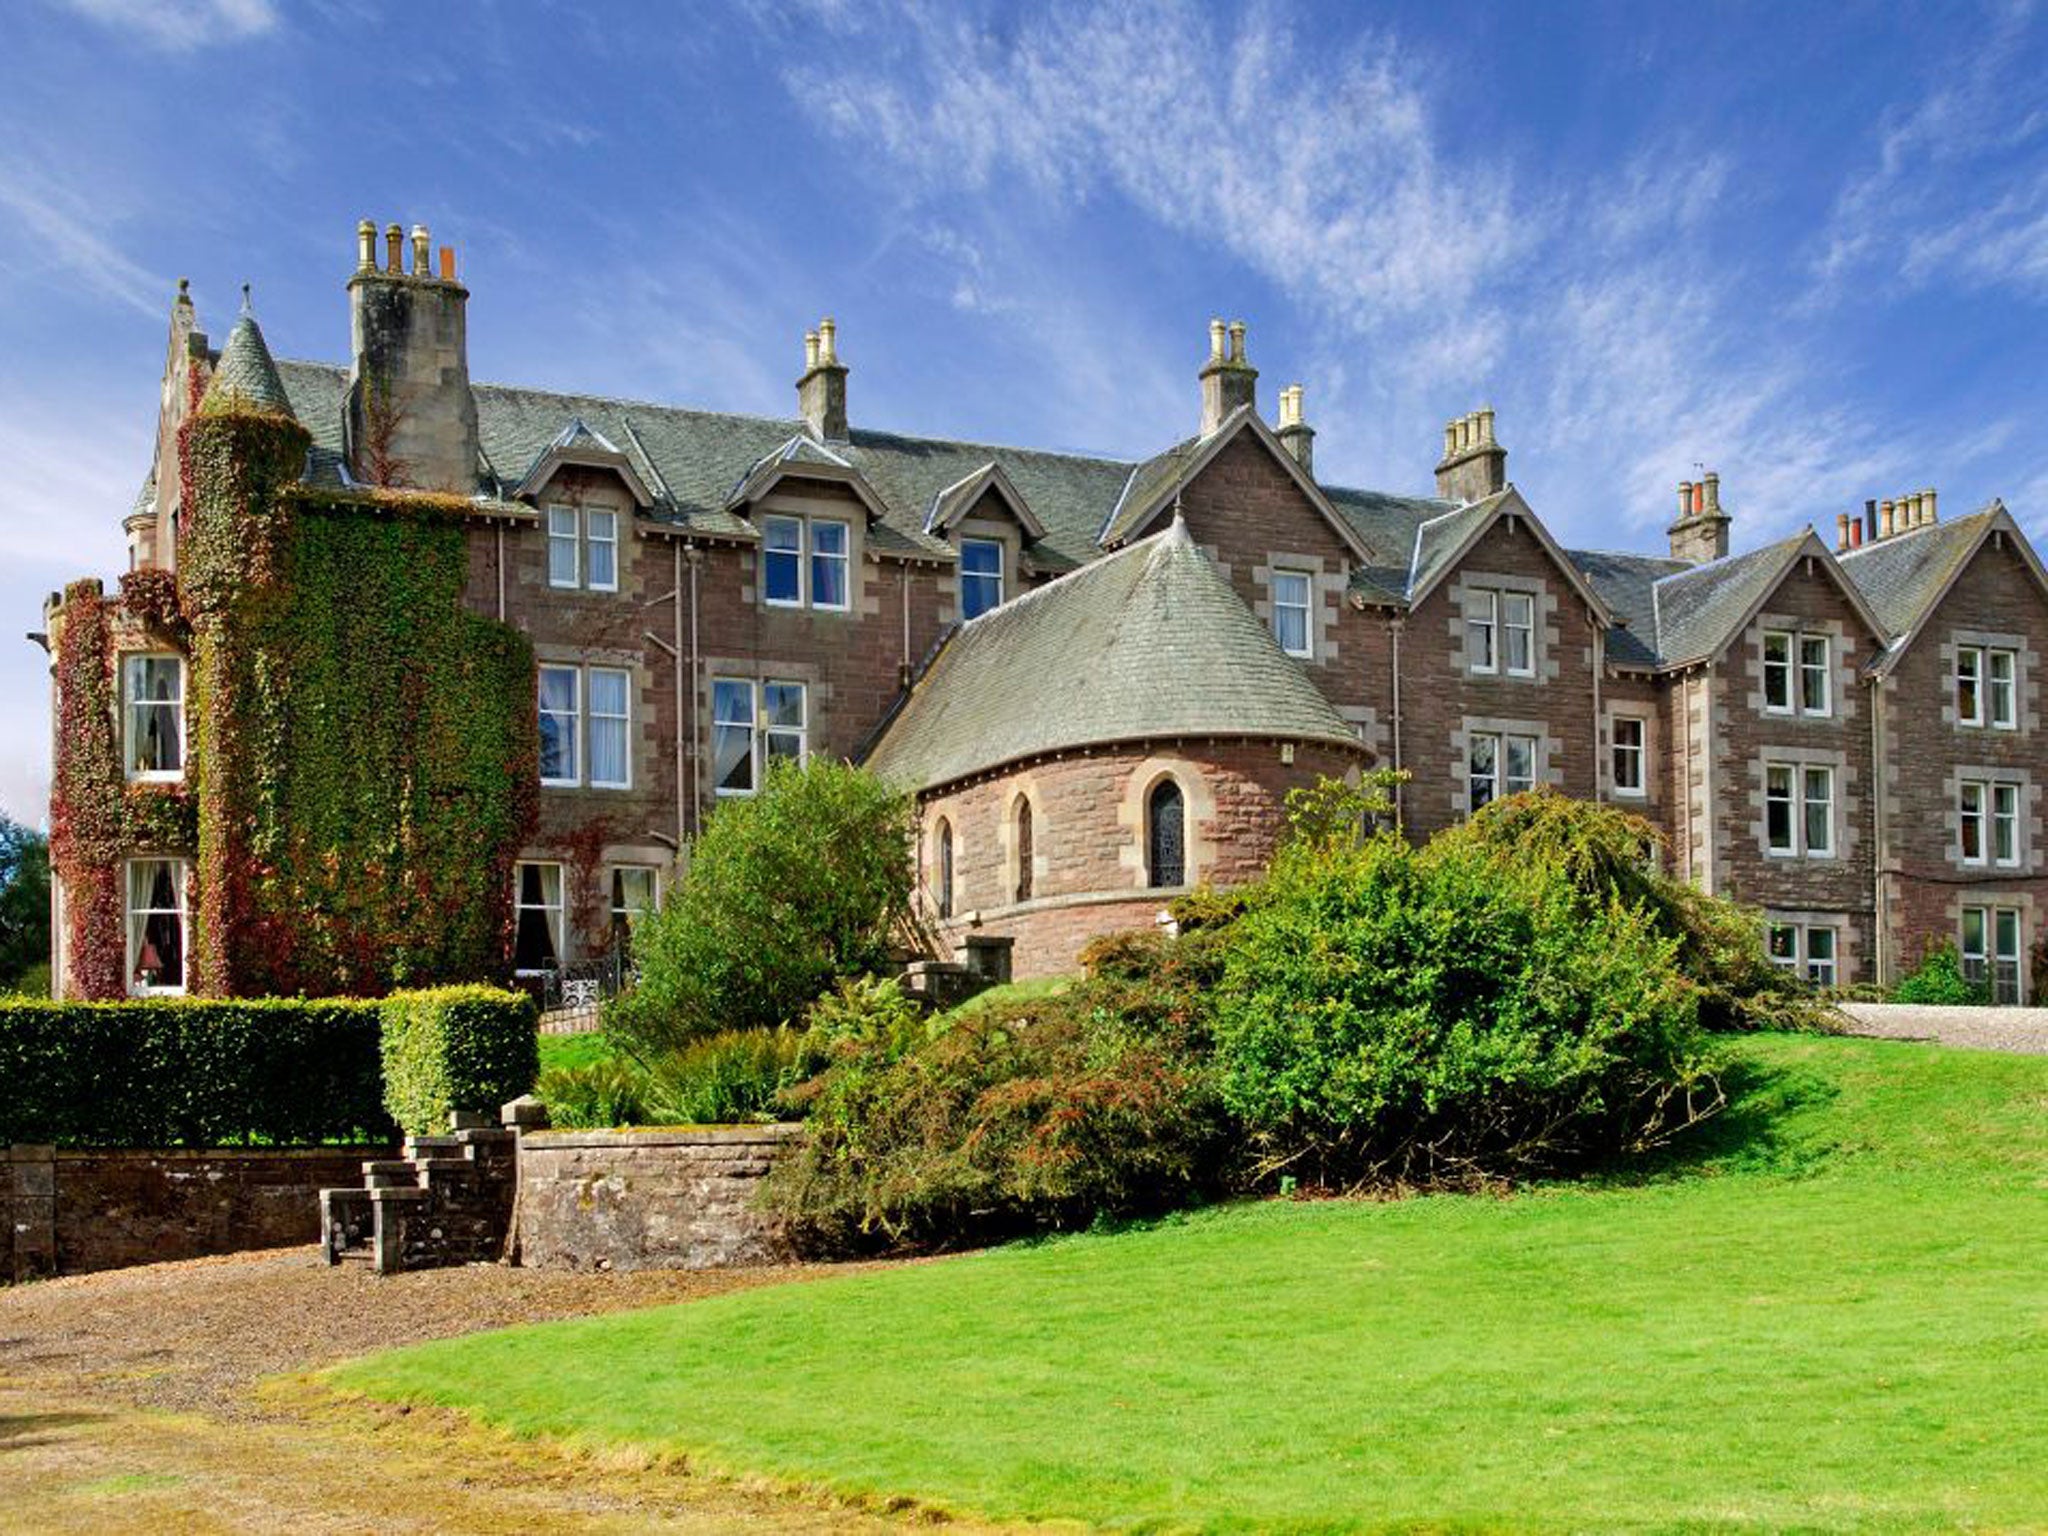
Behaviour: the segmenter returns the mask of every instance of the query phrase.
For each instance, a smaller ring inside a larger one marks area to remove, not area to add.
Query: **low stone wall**
[[[802,1129],[793,1125],[638,1130],[529,1132],[520,1137],[516,1233],[517,1260],[522,1266],[571,1269],[718,1268],[786,1261],[791,1255],[775,1223],[753,1203],[761,1179]]]
[[[0,1277],[19,1280],[317,1241],[320,1234],[319,1190],[359,1179],[364,1160],[390,1155],[390,1149],[374,1147],[163,1150],[59,1150],[44,1146],[15,1146],[0,1166]]]

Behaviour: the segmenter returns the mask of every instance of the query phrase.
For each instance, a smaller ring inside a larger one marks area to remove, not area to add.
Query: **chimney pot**
[[[1247,361],[1245,349],[1246,324],[1242,319],[1232,321],[1229,326],[1230,348],[1229,360],[1232,364],[1243,366]]]
[[[1693,491],[1692,482],[1684,481],[1678,484],[1679,519],[1682,520],[1691,515],[1693,507],[1692,495]]]
[[[1457,444],[1457,422],[1453,420],[1445,424],[1444,456],[1447,460],[1456,454]]]
[[[1837,516],[1837,552],[1843,552],[1851,547],[1850,520],[1849,514],[1841,511]]]
[[[1853,549],[1862,548],[1864,541],[1865,532],[1863,522],[1859,519],[1852,518],[1849,529],[1850,535],[1850,544]]]
[[[1219,364],[1226,360],[1225,322],[1218,318],[1214,318],[1209,322],[1210,344],[1210,363]]]
[[[1887,499],[1880,502],[1879,509],[1879,539],[1887,539],[1893,536],[1896,530],[1895,523],[1895,509],[1893,500]]]
[[[427,227],[422,224],[415,224],[411,231],[411,240],[413,249],[412,266],[413,275],[422,278],[430,276],[430,239]]]
[[[1864,505],[1864,537],[1874,541],[1878,536],[1878,522],[1877,501],[1873,498],[1867,498]]]
[[[360,221],[357,229],[358,243],[358,271],[369,271],[375,269],[375,250],[376,228],[372,221],[366,218]]]
[[[820,353],[821,362],[828,365],[836,364],[836,323],[831,316],[822,318],[819,327]]]
[[[1484,407],[1477,413],[1479,426],[1480,442],[1484,445],[1491,445],[1494,441],[1494,410],[1490,407]]]
[[[452,246],[440,246],[439,251],[439,276],[443,281],[452,282],[456,281],[456,270],[455,251]]]
[[[1718,514],[1720,509],[1718,489],[1719,479],[1717,472],[1708,471],[1702,483],[1703,490],[1704,510],[1710,514]]]
[[[401,273],[403,269],[403,231],[400,225],[394,222],[388,225],[385,232],[386,246],[386,259],[385,268],[388,273]]]
[[[1927,519],[1928,523],[1932,524],[1938,521],[1937,500],[1936,489],[1930,488],[1925,492]]]
[[[814,329],[805,333],[804,342],[806,372],[814,370],[818,367],[820,358],[820,342],[819,333]]]

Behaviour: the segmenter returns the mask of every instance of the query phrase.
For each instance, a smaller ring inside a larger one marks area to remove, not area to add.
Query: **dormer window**
[[[845,611],[850,607],[850,526],[845,521],[771,514],[762,518],[764,600],[769,606]]]
[[[963,620],[971,620],[1004,602],[1003,544],[998,540],[981,538],[962,538],[960,548],[960,583]]]
[[[546,511],[549,586],[562,589],[617,590],[617,514],[613,510],[552,504]]]

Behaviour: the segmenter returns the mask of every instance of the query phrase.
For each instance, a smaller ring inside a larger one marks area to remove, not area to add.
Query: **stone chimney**
[[[1435,470],[1439,498],[1470,504],[1506,488],[1506,450],[1496,441],[1493,408],[1484,407],[1445,424],[1444,455]]]
[[[816,330],[805,334],[805,371],[797,382],[800,412],[810,436],[821,442],[845,442],[848,437],[847,394],[846,385],[848,368],[839,361],[836,350],[836,322],[826,316]]]
[[[1221,319],[1210,321],[1210,357],[1199,375],[1202,392],[1202,415],[1201,434],[1205,437],[1215,432],[1232,413],[1241,407],[1256,407],[1256,370],[1249,365],[1245,351],[1246,325],[1241,319],[1226,326]]]
[[[477,486],[478,427],[466,356],[466,290],[456,281],[453,248],[442,247],[438,275],[429,267],[430,241],[426,226],[414,225],[410,236],[412,269],[405,269],[406,238],[396,222],[385,230],[385,262],[379,266],[376,225],[365,219],[358,227],[358,265],[349,285],[353,353],[345,420],[345,446],[350,474],[361,482],[471,495]]]
[[[1679,487],[1679,516],[1667,530],[1671,558],[1695,564],[1705,563],[1723,558],[1728,554],[1730,519],[1720,507],[1718,473],[1709,471],[1700,482],[1682,482]]]
[[[1304,471],[1313,477],[1313,440],[1316,432],[1304,420],[1304,386],[1298,383],[1282,388],[1279,399],[1278,439]]]
[[[1870,513],[1872,541],[1894,537],[1938,522],[1938,497],[1933,487],[1877,502],[1867,502],[1866,507],[1875,509]]]

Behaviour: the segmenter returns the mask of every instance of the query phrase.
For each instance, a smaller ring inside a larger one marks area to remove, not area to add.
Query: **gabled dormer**
[[[540,452],[511,493],[513,499],[534,501],[544,496],[566,469],[575,468],[616,476],[637,509],[656,506],[657,498],[633,457],[600,432],[592,429],[580,416],[572,418]]]
[[[934,495],[925,520],[925,532],[950,544],[958,557],[957,610],[947,616],[969,621],[1010,599],[1021,589],[1028,547],[1044,536],[1046,529],[1001,465],[992,460]]]

